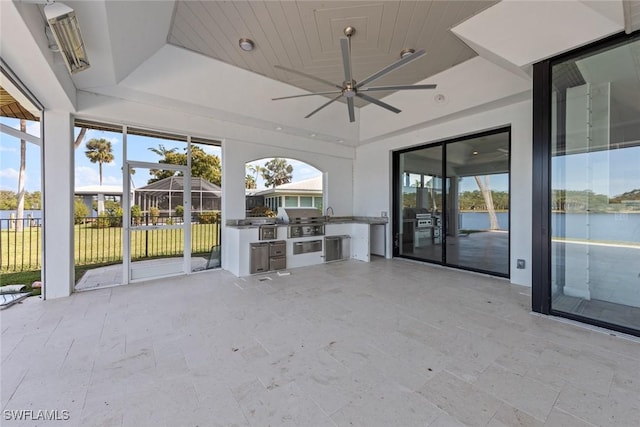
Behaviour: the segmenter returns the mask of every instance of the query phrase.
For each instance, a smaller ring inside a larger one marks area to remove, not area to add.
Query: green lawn
[[[41,281],[41,271],[39,268],[38,270],[9,273],[4,273],[0,274],[0,286],[3,286],[13,284],[23,284],[27,286],[26,291],[32,293],[32,295],[41,295],[41,289],[37,288],[33,289],[31,286],[34,281]],[[112,264],[108,263],[106,264],[96,264],[92,265],[76,266],[74,282],[77,283],[78,281],[86,271],[95,268]]]
[[[90,225],[75,225],[74,230],[74,259],[76,265],[90,265],[102,263],[122,262],[122,242],[123,232],[122,227],[95,228]],[[4,272],[31,271],[40,269],[41,245],[42,230],[38,227],[32,227],[20,232],[5,230],[0,230],[0,271]],[[156,258],[164,256],[179,255],[183,253],[183,229],[165,229],[163,230],[134,231],[131,237],[132,259]],[[220,226],[216,224],[192,224],[191,229],[192,238],[191,253],[196,254],[207,253],[219,240]]]

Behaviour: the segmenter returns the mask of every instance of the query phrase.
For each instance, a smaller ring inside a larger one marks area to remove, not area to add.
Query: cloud
[[[27,121],[27,124],[26,131],[28,134],[40,137],[41,128],[40,123],[40,122],[31,121]]]
[[[99,185],[99,176],[98,167],[80,166],[76,167],[75,174],[75,182],[77,187],[78,186]],[[103,167],[103,185],[121,185],[122,181],[121,175],[115,176],[107,174],[106,175]]]
[[[12,191],[16,191],[19,172],[18,170],[11,168],[7,168],[0,171],[0,188],[5,189],[9,189]]]
[[[106,185],[120,185],[122,184],[122,180],[121,177],[109,176],[104,176],[103,174],[103,184]]]
[[[19,171],[15,169],[11,168],[6,168],[8,169],[0,170],[0,177],[2,178],[17,179],[19,175]]]
[[[86,166],[80,166],[75,168],[75,183],[80,186],[95,185],[99,185],[99,174],[97,168],[93,168]]]
[[[83,139],[83,144],[84,144],[91,139],[99,139],[103,138],[109,141],[114,145],[117,145],[121,143],[122,137],[120,136],[110,136],[111,132],[108,133],[105,131],[96,130],[92,129],[88,129]]]
[[[219,156],[221,155],[221,149],[219,146],[215,146],[206,144],[196,144],[197,147],[202,149],[205,153],[214,155]]]

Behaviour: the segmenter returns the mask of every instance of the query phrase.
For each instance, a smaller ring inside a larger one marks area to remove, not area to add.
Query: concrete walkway
[[[110,286],[119,285],[123,283],[123,263],[103,267],[99,267],[86,271],[82,277],[76,284],[75,291],[80,291]],[[191,271],[200,271],[206,269],[207,259],[202,257],[191,257]],[[175,258],[163,258],[161,259],[148,260],[135,262],[136,265],[154,265],[164,263],[168,260],[175,261]]]

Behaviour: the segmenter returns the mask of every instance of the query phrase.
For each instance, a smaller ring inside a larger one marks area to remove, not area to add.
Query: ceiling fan
[[[359,82],[353,79],[352,73],[351,46],[351,38],[356,32],[355,27],[349,26],[344,29],[345,38],[340,39],[345,80],[341,85],[335,84],[326,80],[292,69],[277,65],[274,67],[318,81],[336,88],[337,90],[317,92],[307,94],[272,98],[272,100],[279,100],[318,95],[327,95],[338,94],[336,96],[304,117],[308,118],[342,97],[346,98],[350,123],[355,121],[354,97],[358,97],[395,113],[400,113],[401,110],[364,93],[365,92],[428,89],[435,89],[437,85],[433,84],[380,86],[366,87],[366,85],[415,60],[425,54],[424,50],[415,51],[409,50],[404,50],[401,59],[387,66]]]

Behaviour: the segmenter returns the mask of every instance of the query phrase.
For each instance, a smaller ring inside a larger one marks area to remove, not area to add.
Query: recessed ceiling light
[[[443,94],[439,93],[434,96],[434,99],[436,103],[440,103],[441,104],[446,102],[446,96]]]
[[[471,153],[474,155],[478,155],[479,153],[479,152],[475,150]]]
[[[311,137],[316,137],[316,134],[314,133],[312,133],[308,135]]]
[[[339,139],[338,142],[340,143],[344,143],[344,140],[343,139]]]
[[[409,48],[405,48],[407,49],[403,49],[400,53],[400,58],[404,58],[415,53],[415,49]]]
[[[275,129],[278,131],[281,131],[283,128],[281,126],[277,126]]]
[[[239,41],[239,46],[242,50],[247,51],[251,51],[255,48],[255,44],[251,39],[245,38],[241,38]]]

